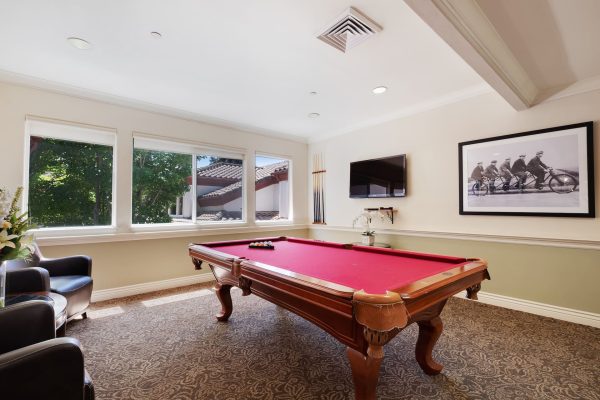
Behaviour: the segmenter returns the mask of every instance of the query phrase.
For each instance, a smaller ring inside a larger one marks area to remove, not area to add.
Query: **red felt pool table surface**
[[[233,256],[245,258],[301,274],[358,290],[362,289],[369,293],[379,294],[402,287],[418,280],[441,273],[469,262],[464,258],[443,256],[386,249],[377,249],[360,246],[347,246],[326,242],[322,243],[300,239],[288,238],[272,241],[276,249],[272,250],[248,248],[248,241],[204,244],[213,249]]]

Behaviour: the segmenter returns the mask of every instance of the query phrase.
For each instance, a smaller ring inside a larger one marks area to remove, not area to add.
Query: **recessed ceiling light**
[[[311,113],[309,113],[308,116],[310,118],[316,118],[320,116],[320,114],[315,112]]]
[[[72,46],[78,49],[85,50],[89,49],[93,46],[89,42],[83,39],[75,37],[70,37],[66,39]]]
[[[386,92],[387,91],[387,87],[383,86],[379,86],[377,87],[376,87],[371,91],[375,94],[381,94]]]
[[[314,91],[309,92],[310,95],[314,95],[313,96],[318,94],[318,92]]]
[[[162,34],[160,32],[154,31],[150,33],[152,37],[157,38],[155,39],[159,39],[162,38]]]

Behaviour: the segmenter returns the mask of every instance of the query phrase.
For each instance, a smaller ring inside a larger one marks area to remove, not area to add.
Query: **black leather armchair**
[[[91,276],[92,270],[92,261],[90,257],[81,255],[53,259],[44,257],[36,245],[36,252],[40,260],[38,266],[45,269],[49,272],[51,291],[62,295],[67,298],[67,318],[70,319],[80,314],[85,318],[88,316],[85,312],[90,303],[93,286],[93,281]]]
[[[92,269],[92,261],[90,257],[84,256],[73,256],[53,259],[44,257],[36,244],[34,254],[27,260],[15,260],[9,261],[7,269],[7,294],[13,294],[26,292],[51,291],[60,294],[67,299],[67,318],[70,319],[81,314],[85,319],[86,315],[85,311],[90,303],[93,284],[91,275]]]
[[[55,338],[54,311],[51,305],[43,301],[29,301],[0,309],[0,392],[3,398],[14,400],[47,399],[52,400],[94,400],[94,390],[91,380],[84,367],[84,358],[78,341],[73,338]]]
[[[7,269],[6,295],[13,295],[26,292],[50,292],[50,279],[48,271],[42,268],[37,267],[23,268],[21,263],[16,261],[9,261]]]

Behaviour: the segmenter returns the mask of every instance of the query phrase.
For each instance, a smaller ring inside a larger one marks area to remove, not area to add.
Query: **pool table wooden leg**
[[[376,400],[376,390],[382,358],[367,356],[358,351],[348,347],[347,350],[347,355],[350,363],[355,389],[355,400]]]
[[[467,298],[473,300],[478,300],[478,298],[477,293],[480,291],[481,287],[481,283],[478,283],[466,289],[467,293]]]
[[[223,284],[217,282],[215,286],[215,291],[220,302],[222,306],[221,312],[216,315],[217,320],[222,322],[226,322],[232,314],[233,307],[232,302],[230,291],[232,286]]]
[[[417,361],[424,372],[429,375],[435,375],[440,373],[443,368],[443,366],[433,360],[432,351],[443,330],[443,324],[440,317],[436,316],[429,320],[418,321],[419,333],[415,352]]]

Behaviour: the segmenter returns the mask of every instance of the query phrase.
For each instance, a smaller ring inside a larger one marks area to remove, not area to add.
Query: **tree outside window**
[[[40,227],[102,226],[112,224],[112,193],[113,147],[109,146],[73,141],[31,136],[30,141],[29,187],[28,194],[28,211],[33,223]]]
[[[141,148],[146,146],[170,149],[179,145],[140,140],[140,148],[135,148],[133,156],[132,220],[134,224],[174,223],[239,221],[243,219],[243,178],[243,163],[241,159],[227,158],[204,154],[186,154],[173,151]],[[196,180],[196,187],[192,186]]]
[[[192,169],[192,156],[188,154],[139,149],[134,149],[133,158],[132,218],[134,224],[168,223],[175,222],[191,222],[191,215],[183,215],[183,209],[191,206],[191,201],[184,196],[190,189]]]

